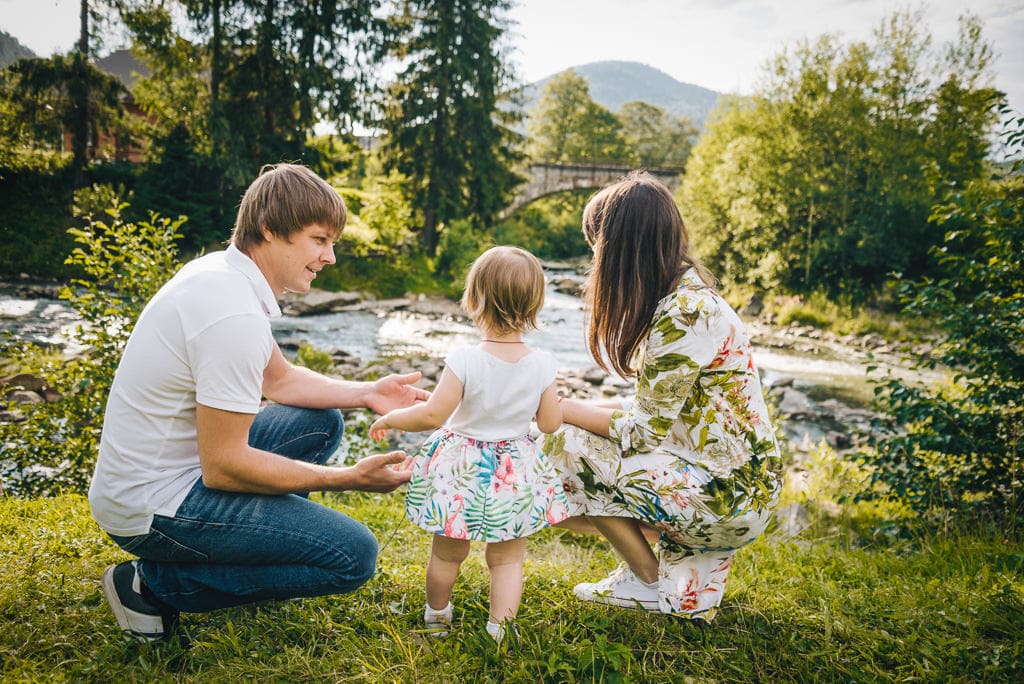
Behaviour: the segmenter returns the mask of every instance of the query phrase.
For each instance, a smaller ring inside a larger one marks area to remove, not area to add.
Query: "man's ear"
[[[260,229],[261,233],[263,237],[266,242],[270,242],[272,240],[273,234],[265,225],[262,225]]]

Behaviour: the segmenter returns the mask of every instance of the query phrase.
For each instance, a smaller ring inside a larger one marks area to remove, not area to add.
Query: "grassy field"
[[[400,495],[350,493],[322,500],[364,521],[378,534],[382,547],[379,574],[356,594],[257,606],[185,617],[193,646],[125,642],[103,599],[98,579],[104,567],[127,557],[92,523],[85,498],[75,495],[36,500],[0,499],[0,681],[390,681],[413,682],[508,681],[765,682],[792,681],[1024,681],[1024,548],[978,534],[913,535],[900,527],[875,525],[868,514],[826,515],[820,506],[809,505],[810,526],[792,538],[777,532],[739,552],[720,616],[709,626],[661,615],[581,604],[572,597],[572,584],[601,576],[616,564],[602,540],[550,529],[530,539],[519,640],[496,647],[485,633],[487,578],[480,549],[474,550],[456,587],[454,634],[444,642],[427,639],[419,632],[428,537],[403,519]]]

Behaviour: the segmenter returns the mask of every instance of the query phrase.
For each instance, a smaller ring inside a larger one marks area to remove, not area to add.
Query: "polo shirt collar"
[[[282,316],[281,311],[276,298],[267,280],[256,264],[233,244],[229,244],[225,255],[226,263],[243,274],[249,281],[266,314],[271,318]]]

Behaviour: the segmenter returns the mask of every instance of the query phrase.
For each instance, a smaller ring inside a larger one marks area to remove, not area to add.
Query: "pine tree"
[[[381,124],[386,133],[383,149],[384,164],[412,179],[414,206],[422,215],[421,245],[428,254],[436,253],[440,224],[466,218],[481,227],[490,224],[504,207],[508,194],[519,181],[511,166],[521,158],[515,148],[517,137],[511,127],[520,116],[507,103],[513,77],[504,62],[501,39],[508,23],[504,15],[510,4],[505,0],[405,0],[394,22],[398,37],[390,51],[403,67],[390,87]]]

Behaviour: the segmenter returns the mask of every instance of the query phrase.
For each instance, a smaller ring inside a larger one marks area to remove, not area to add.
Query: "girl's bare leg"
[[[640,521],[630,518],[602,516],[590,516],[589,520],[623,558],[637,577],[648,584],[658,579],[658,560],[646,538]]]
[[[499,623],[516,617],[520,603],[523,587],[523,562],[525,551],[525,539],[521,538],[486,544],[485,556],[490,574],[490,622]]]
[[[426,593],[427,603],[433,610],[442,610],[449,604],[453,587],[458,575],[461,564],[466,558],[470,550],[470,544],[468,540],[453,539],[436,534],[433,538],[431,554],[426,571]]]

